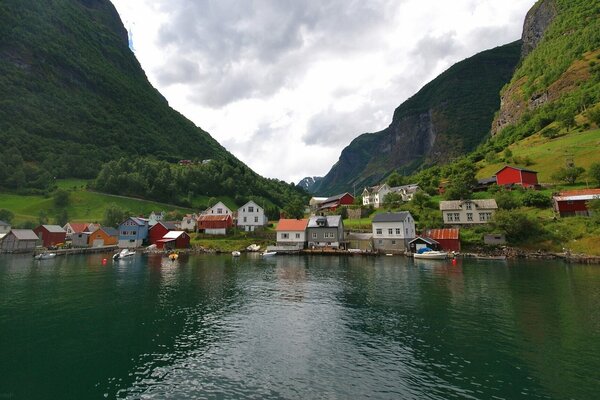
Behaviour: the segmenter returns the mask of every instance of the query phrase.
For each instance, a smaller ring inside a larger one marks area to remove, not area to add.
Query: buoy
[[[102,260],[102,265],[106,265],[107,261],[106,257],[105,259],[104,257]]]
[[[452,260],[452,265],[455,266],[456,266],[457,262],[457,261],[454,257]]]

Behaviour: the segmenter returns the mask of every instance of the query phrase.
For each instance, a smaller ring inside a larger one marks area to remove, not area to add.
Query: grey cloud
[[[158,71],[157,76],[158,80],[163,84],[168,85],[179,83],[184,83],[197,80],[201,75],[198,66],[194,61],[181,57],[170,60]]]

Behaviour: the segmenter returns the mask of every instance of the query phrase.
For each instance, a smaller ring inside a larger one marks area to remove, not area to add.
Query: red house
[[[42,242],[42,247],[49,247],[64,243],[66,240],[66,231],[61,227],[57,225],[41,225],[34,229],[35,233]]]
[[[207,234],[216,234],[225,235],[227,229],[232,227],[233,223],[232,216],[228,214],[212,215],[205,214],[200,216],[197,221],[198,230],[203,232]]]
[[[590,213],[587,207],[587,202],[591,200],[600,199],[600,189],[581,189],[579,190],[573,190],[561,192],[552,198],[554,211],[558,213],[561,217],[574,216],[589,216]]]
[[[496,177],[497,185],[501,186],[512,185],[518,185],[522,186],[526,188],[534,188],[538,186],[537,173],[536,171],[528,170],[510,166],[505,166],[495,174]]]
[[[350,194],[346,192],[346,193],[336,195],[328,198],[319,205],[319,211],[336,211],[337,208],[342,205],[352,205],[354,201],[354,197]]]
[[[182,249],[190,247],[190,236],[184,231],[170,231],[165,234],[163,238],[157,240],[156,244],[158,249]]]
[[[157,241],[161,239],[170,231],[176,230],[176,227],[174,223],[168,222],[159,221],[149,229],[148,240],[149,244],[157,244]]]
[[[456,228],[446,228],[442,229],[431,229],[427,230],[423,236],[434,240],[439,243],[442,250],[460,252],[460,230]]]

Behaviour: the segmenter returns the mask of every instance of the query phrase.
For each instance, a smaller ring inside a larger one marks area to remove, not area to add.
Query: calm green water
[[[0,256],[0,399],[95,399],[99,398],[190,399],[275,398],[474,399],[591,399],[600,397],[600,266],[570,266],[560,263],[509,263],[464,261],[453,267],[449,262],[432,261],[416,264],[401,257],[355,258],[282,256],[267,260],[212,255],[183,257],[174,263],[158,256],[136,256],[135,260],[102,266],[103,255],[62,257],[40,262],[27,257]]]

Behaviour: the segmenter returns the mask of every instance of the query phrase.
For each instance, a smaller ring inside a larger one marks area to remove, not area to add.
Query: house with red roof
[[[354,197],[350,194],[346,192],[346,193],[336,195],[328,198],[319,205],[318,211],[329,211],[334,212],[341,206],[348,205],[352,205],[354,201]]]
[[[535,188],[539,186],[537,176],[537,172],[535,171],[525,169],[511,166],[505,166],[495,174],[497,186],[506,186],[519,185],[526,188]]]
[[[63,228],[66,232],[66,236],[67,238],[71,238],[74,233],[82,233],[88,231],[88,223],[84,223],[68,222],[67,224],[63,226]]]
[[[306,240],[306,230],[308,223],[308,219],[280,219],[276,228],[276,236],[277,246],[292,246],[301,249],[305,248]]]
[[[425,231],[423,236],[427,238],[431,239],[439,244],[440,249],[447,251],[451,251],[460,252],[460,229],[456,228],[445,228],[443,229],[429,229]]]
[[[560,215],[560,217],[577,216],[590,216],[590,212],[587,203],[592,200],[600,199],[600,189],[581,189],[577,190],[573,190],[560,192],[558,195],[553,196],[552,201],[554,211]]]
[[[198,231],[206,234],[219,235],[224,235],[227,233],[227,229],[231,228],[233,224],[232,214],[203,214],[198,217],[197,223]]]

